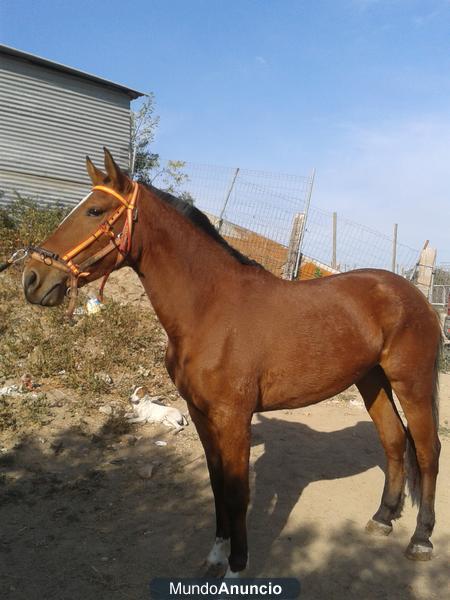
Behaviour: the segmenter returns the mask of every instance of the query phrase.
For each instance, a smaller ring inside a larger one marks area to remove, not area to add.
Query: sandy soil
[[[28,435],[0,434],[0,599],[7,600],[141,600],[148,598],[148,582],[155,576],[191,576],[199,573],[214,536],[213,503],[202,449],[192,424],[176,436],[160,425],[126,426],[121,419],[95,411],[83,415],[72,392],[50,388],[44,390],[52,399],[51,418],[40,430]],[[377,509],[383,485],[384,456],[377,435],[357,393],[349,392],[314,407],[254,416],[251,464],[252,501],[248,521],[250,541],[250,575],[299,577],[302,584],[301,598],[315,600],[373,599],[438,600],[448,597],[450,546],[450,374],[441,376],[442,463],[437,496],[437,523],[434,536],[435,556],[430,563],[414,563],[402,556],[414,528],[416,513],[407,499],[404,513],[389,538],[371,538],[363,531],[367,520]],[[130,273],[127,281],[113,279],[109,292],[126,301],[145,302]],[[142,478],[144,466],[154,465],[152,478]],[[171,402],[185,412],[182,399]],[[154,445],[157,440],[167,441],[166,447]]]
[[[22,440],[4,439],[1,459],[0,512],[2,535],[0,542],[0,598],[18,600],[145,599],[147,582],[154,576],[190,576],[198,573],[213,537],[213,507],[203,452],[192,424],[176,436],[163,427],[152,425],[125,427],[114,418],[98,413],[86,417],[68,409],[71,399],[63,392],[54,391],[54,419],[36,434]],[[314,407],[255,416],[253,427],[253,444],[251,461],[252,499],[249,518],[252,575],[295,576],[302,580],[302,598],[440,599],[447,597],[450,553],[450,504],[448,480],[450,461],[450,442],[448,424],[450,416],[450,375],[443,375],[441,388],[443,453],[437,503],[438,520],[434,537],[435,557],[430,563],[410,563],[402,554],[414,527],[415,513],[407,501],[404,514],[389,538],[371,538],[364,533],[364,525],[377,507],[383,483],[383,455],[377,436],[364,408],[348,394]],[[142,466],[154,464],[154,475],[148,480],[139,476]],[[157,447],[155,440],[166,440],[167,446]],[[172,403],[182,408],[182,400]]]

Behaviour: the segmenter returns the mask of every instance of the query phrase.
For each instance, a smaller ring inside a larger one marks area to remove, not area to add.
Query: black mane
[[[230,245],[218,232],[212,224],[206,215],[193,205],[188,202],[165,191],[159,189],[151,185],[145,185],[145,187],[154,193],[162,200],[170,205],[189,220],[196,226],[207,234],[219,244],[226,249],[228,253],[238,260],[241,264],[253,266],[257,266],[263,268],[258,262],[253,260],[241,253]]]

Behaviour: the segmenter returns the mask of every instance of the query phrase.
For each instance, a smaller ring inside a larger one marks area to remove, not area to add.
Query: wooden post
[[[425,243],[420,255],[419,262],[417,266],[417,278],[416,285],[421,292],[429,299],[431,295],[433,274],[436,260],[436,249],[430,248],[428,240]]]
[[[332,245],[332,261],[331,265],[333,269],[337,269],[337,213],[333,211],[333,224]]]
[[[294,277],[294,273],[297,260],[297,256],[300,250],[299,246],[305,221],[305,213],[297,213],[293,218],[287,256],[287,260],[283,270],[283,278],[291,281]]]

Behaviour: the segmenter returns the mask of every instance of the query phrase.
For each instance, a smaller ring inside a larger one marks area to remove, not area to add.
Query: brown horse
[[[251,418],[255,412],[308,406],[326,399],[356,383],[378,431],[387,458],[386,479],[379,509],[368,523],[367,531],[388,535],[402,508],[405,473],[409,475],[412,499],[419,504],[417,525],[406,553],[412,559],[429,560],[432,550],[430,539],[435,520],[434,506],[439,454],[437,403],[437,369],[441,335],[437,316],[421,292],[403,278],[384,270],[364,269],[316,280],[294,282],[282,281],[230,247],[199,210],[159,190],[132,183],[105,150],[106,175],[87,160],[87,169],[95,188],[44,243],[45,255],[40,261],[38,249],[25,266],[23,281],[26,298],[32,303],[50,307],[62,303],[69,278],[78,277],[75,266],[70,273],[51,262],[78,245],[121,206],[135,196],[137,210],[131,240],[125,253],[123,249],[101,254],[107,243],[101,235],[80,252],[76,264],[88,264],[93,255],[97,257],[90,271],[83,273],[83,281],[93,281],[124,264],[131,266],[138,275],[169,338],[166,359],[167,371],[186,402],[205,450],[216,507],[216,541],[207,559],[210,565],[228,566],[228,576],[243,571],[247,563],[246,513],[249,497],[248,480]],[[115,245],[126,218],[124,214],[111,227]],[[406,429],[392,400],[395,391],[407,421]],[[232,547],[228,558],[224,552],[230,540]]]

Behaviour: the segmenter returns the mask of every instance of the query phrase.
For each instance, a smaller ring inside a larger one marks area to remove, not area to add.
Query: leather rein
[[[120,201],[121,205],[86,239],[60,257],[59,255],[39,246],[31,246],[22,251],[20,258],[16,258],[17,252],[8,260],[8,265],[27,256],[42,262],[48,266],[69,274],[69,285],[67,291],[69,302],[67,315],[72,316],[76,305],[80,278],[89,276],[91,274],[87,269],[114,250],[118,251],[117,258],[115,264],[103,277],[99,292],[99,299],[103,300],[103,291],[107,280],[112,271],[125,260],[130,251],[133,230],[133,226],[137,219],[137,211],[136,202],[139,188],[137,183],[133,182],[131,197],[129,201],[116,191],[106,186],[100,185],[94,186],[91,191],[101,191],[111,195]],[[103,248],[80,263],[75,262],[76,257],[84,250],[103,236],[107,236],[111,240]],[[115,222],[126,212],[126,217],[123,229],[120,233],[115,234],[112,228]]]

